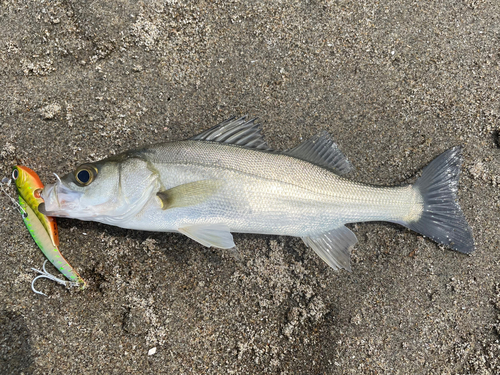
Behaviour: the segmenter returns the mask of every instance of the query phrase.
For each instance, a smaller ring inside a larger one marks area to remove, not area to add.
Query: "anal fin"
[[[221,224],[196,224],[194,225],[190,225],[178,228],[177,230],[181,233],[205,246],[210,247],[211,246],[224,249],[229,249],[235,247],[232,234],[231,233],[228,226]]]
[[[335,270],[343,268],[351,272],[350,259],[350,249],[357,243],[357,239],[354,233],[346,227],[342,225],[342,226],[334,229],[327,232],[302,238],[305,244],[310,247],[331,267]]]

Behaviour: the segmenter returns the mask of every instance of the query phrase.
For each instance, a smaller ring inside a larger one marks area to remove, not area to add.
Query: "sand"
[[[381,185],[407,184],[437,155],[456,144],[464,146],[464,161],[459,193],[461,205],[474,231],[477,250],[470,256],[454,253],[402,227],[385,223],[349,224],[359,240],[352,254],[352,272],[334,272],[298,239],[288,237],[234,234],[239,253],[205,248],[182,235],[133,231],[74,220],[58,220],[62,253],[90,284],[84,292],[43,280],[36,283],[49,297],[34,295],[29,285],[44,260],[7,197],[0,197],[0,374],[496,374],[500,372],[500,138],[500,2],[479,0],[427,2],[419,1],[163,1],[0,1],[0,177],[11,175],[11,165],[22,164],[36,170],[45,183],[54,182],[53,172],[64,175],[78,165],[144,144],[187,138],[234,115],[259,116],[267,142],[276,149],[286,149],[326,129],[355,166],[351,179]]]

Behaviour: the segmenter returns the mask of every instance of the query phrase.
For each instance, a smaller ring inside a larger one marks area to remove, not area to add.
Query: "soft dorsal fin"
[[[256,149],[269,151],[271,149],[263,139],[261,133],[260,125],[255,122],[256,119],[246,120],[246,116],[237,119],[234,117],[227,120],[197,135],[190,138],[192,140],[217,142],[231,144]]]
[[[317,165],[331,169],[335,174],[342,175],[349,173],[353,168],[352,164],[349,161],[342,153],[326,131],[323,132],[305,141],[293,148],[284,152],[284,154],[310,162]]]

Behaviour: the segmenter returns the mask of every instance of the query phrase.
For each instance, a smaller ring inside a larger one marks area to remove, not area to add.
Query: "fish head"
[[[157,173],[148,167],[147,161],[140,158],[127,156],[123,154],[97,162],[83,164],[61,178],[57,177],[56,183],[46,185],[41,194],[44,202],[39,208],[40,212],[50,216],[74,218],[82,220],[98,221],[115,225],[119,220],[124,220],[141,210],[151,196],[155,194],[159,185]]]

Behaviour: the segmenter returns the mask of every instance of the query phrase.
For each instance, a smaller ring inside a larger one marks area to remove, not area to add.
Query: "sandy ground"
[[[12,165],[23,164],[37,171],[45,183],[55,181],[52,173],[65,174],[79,164],[147,143],[187,138],[231,116],[247,114],[259,117],[268,143],[276,149],[287,149],[326,128],[355,166],[354,180],[383,185],[406,183],[436,156],[456,144],[465,147],[459,201],[474,231],[477,249],[470,257],[454,253],[400,226],[378,223],[350,225],[360,241],[353,251],[353,272],[334,272],[297,238],[235,234],[240,258],[227,251],[208,249],[180,235],[131,231],[94,223],[59,219],[61,252],[89,283],[87,291],[70,290],[45,280],[36,285],[50,297],[34,295],[29,286],[44,258],[23,226],[22,220],[5,196],[0,198],[0,374],[419,374],[496,374],[500,372],[500,199],[500,2],[491,0],[435,1],[320,1],[157,1],[107,0],[27,1],[1,0],[0,7],[0,149],[1,177],[10,175]]]

